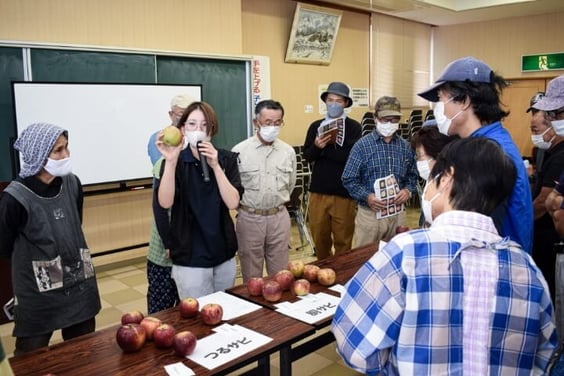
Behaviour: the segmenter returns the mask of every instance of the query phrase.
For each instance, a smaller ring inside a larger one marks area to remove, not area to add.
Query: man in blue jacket
[[[444,135],[457,135],[462,138],[484,136],[497,142],[514,163],[517,170],[517,178],[513,191],[508,200],[501,204],[491,215],[497,228],[502,236],[508,236],[522,246],[525,251],[531,254],[532,246],[533,213],[532,198],[527,174],[521,155],[510,134],[502,125],[501,120],[509,114],[501,109],[500,100],[502,89],[508,86],[504,78],[497,74],[485,63],[473,57],[464,57],[450,63],[432,86],[418,95],[432,102],[436,102],[434,113],[439,129]]]

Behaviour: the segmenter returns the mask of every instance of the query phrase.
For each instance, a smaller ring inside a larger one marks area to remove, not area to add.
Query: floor
[[[126,262],[97,268],[97,277],[102,303],[102,311],[96,316],[97,330],[119,323],[121,315],[125,312],[136,310],[146,311],[146,292],[147,288],[146,269],[146,259],[140,258]],[[293,363],[293,374],[297,376],[305,376],[358,375],[358,373],[346,367],[341,359],[337,354],[333,343]],[[294,224],[292,228],[290,259],[301,259],[307,263],[315,260],[311,247],[307,244],[300,248],[301,242],[297,226]],[[9,323],[0,325],[0,336],[7,355],[11,357],[13,352],[15,340],[11,335],[13,324]],[[415,228],[419,217],[419,209],[407,209],[408,224],[409,228]],[[271,358],[271,372],[273,376],[279,375],[278,360],[274,354]],[[60,331],[56,331],[50,343],[61,342]],[[241,280],[239,276],[235,284],[240,284]]]

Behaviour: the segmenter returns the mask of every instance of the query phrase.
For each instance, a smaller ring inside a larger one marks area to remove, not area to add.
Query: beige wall
[[[285,119],[286,123],[280,137],[292,145],[302,145],[305,138],[305,134],[310,123],[322,117],[318,111],[318,85],[327,84],[332,81],[342,81],[355,88],[369,88],[369,15],[344,11],[331,63],[327,66],[289,63],[284,63],[296,2],[283,0],[242,0],[243,38],[243,53],[250,55],[262,55],[270,57],[272,97],[280,101],[286,109]],[[353,108],[349,116],[360,120],[367,108]],[[304,112],[305,105],[313,105],[314,111],[310,115]]]
[[[564,51],[564,43],[562,39],[564,32],[563,13],[536,16],[524,17],[495,21],[452,26],[438,27],[434,29],[435,43],[434,64],[435,76],[439,74],[447,63],[457,58],[470,55],[474,56],[485,61],[493,68],[507,78],[534,78],[555,76],[563,72],[545,72],[521,73],[521,55]]]
[[[28,41],[33,42],[122,47],[135,49],[166,50],[185,52],[234,54],[241,54],[241,0],[47,0],[0,0],[0,40]]]

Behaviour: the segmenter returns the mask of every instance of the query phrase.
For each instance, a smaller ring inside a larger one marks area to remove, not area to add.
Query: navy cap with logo
[[[417,94],[420,95],[419,96],[432,102],[436,102],[439,100],[438,93],[440,86],[447,82],[462,82],[466,81],[487,83],[491,83],[492,75],[492,69],[484,62],[473,57],[469,56],[453,61],[448,64],[434,84],[424,91]]]

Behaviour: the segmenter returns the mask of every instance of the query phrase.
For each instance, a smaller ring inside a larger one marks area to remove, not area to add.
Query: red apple
[[[163,129],[163,142],[168,145],[171,146],[177,146],[180,144],[182,137],[180,130],[175,126],[170,125],[172,126],[168,126]]]
[[[320,269],[320,267],[316,265],[311,264],[307,264],[304,266],[304,270],[303,277],[306,279],[310,282],[316,282],[318,278],[318,272]]]
[[[262,294],[265,299],[266,300],[270,302],[276,302],[280,300],[282,296],[282,289],[279,283],[273,280],[269,280],[264,283],[262,290]]]
[[[285,270],[281,270],[274,275],[273,279],[280,284],[281,287],[283,291],[289,290],[294,280],[294,275],[289,270],[283,269]]]
[[[330,286],[334,284],[336,280],[336,275],[334,270],[330,268],[323,268],[318,271],[318,282],[323,285],[326,286]]]
[[[303,274],[304,270],[304,262],[301,260],[292,260],[288,262],[288,268],[295,278],[301,278]]]
[[[139,324],[132,323],[120,326],[116,333],[116,340],[120,348],[125,352],[134,352],[140,350],[144,344],[146,340],[146,330]]]
[[[189,297],[182,299],[179,304],[179,309],[181,317],[186,318],[191,318],[197,316],[199,309],[199,303],[197,299],[192,297]]]
[[[195,335],[190,331],[183,331],[176,334],[173,339],[173,348],[176,354],[179,356],[185,357],[193,353],[197,343],[197,339]]]
[[[130,312],[124,313],[121,317],[121,324],[124,325],[131,323],[139,324],[145,316],[139,311],[132,311]]]
[[[157,318],[150,316],[146,316],[148,317],[144,317],[140,324],[145,330],[147,335],[147,340],[152,340],[153,338],[153,333],[156,328],[162,324],[161,320]]]
[[[308,280],[304,279],[299,279],[295,281],[294,281],[292,285],[292,291],[295,295],[300,296],[306,295],[309,294],[310,290],[310,283]]]
[[[219,304],[214,303],[210,303],[204,305],[200,311],[200,315],[204,323],[208,325],[215,325],[220,323],[222,319],[223,315],[223,307]]]
[[[252,277],[246,282],[246,286],[248,291],[251,296],[260,296],[262,293],[262,288],[264,284],[264,279],[261,277]]]
[[[156,347],[161,348],[168,348],[172,346],[174,338],[176,331],[174,327],[170,324],[164,323],[159,326],[154,330],[153,335],[153,340]]]
[[[401,225],[399,226],[397,226],[395,232],[397,234],[409,231],[409,227]]]

